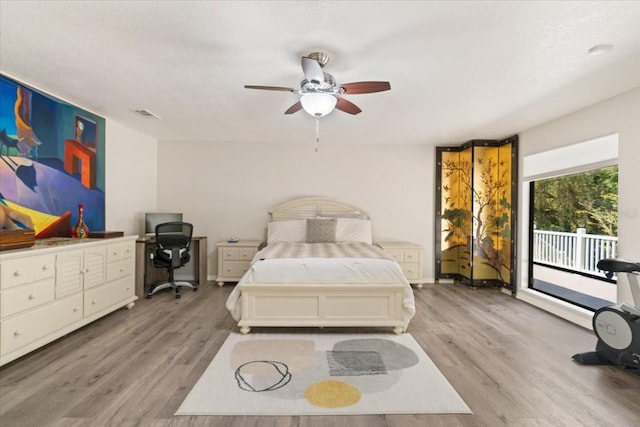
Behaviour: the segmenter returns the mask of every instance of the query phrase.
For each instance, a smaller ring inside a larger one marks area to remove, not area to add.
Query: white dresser
[[[28,353],[123,306],[133,307],[135,299],[135,236],[105,239],[78,239],[56,238],[39,240],[30,248],[0,252],[0,366]]]
[[[406,278],[411,284],[415,284],[418,288],[422,288],[424,281],[422,277],[424,251],[422,246],[414,243],[406,242],[380,242],[375,244],[379,246],[386,252],[393,256],[400,265]]]
[[[218,256],[218,273],[217,282],[218,286],[223,286],[225,282],[238,282],[248,269],[253,258],[256,253],[261,242],[258,240],[241,240],[235,243],[227,242],[220,242],[217,244]]]

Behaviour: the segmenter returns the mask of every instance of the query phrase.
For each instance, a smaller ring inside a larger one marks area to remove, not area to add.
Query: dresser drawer
[[[4,289],[20,285],[32,281],[34,276],[32,265],[32,259],[28,258],[21,258],[2,262],[1,267],[1,288]]]
[[[84,316],[87,317],[97,313],[105,309],[134,294],[134,288],[132,280],[129,278],[123,278],[110,283],[87,290],[84,293]]]
[[[107,263],[111,263],[122,259],[122,245],[119,243],[115,244],[109,245],[107,247],[106,254],[107,258],[106,259]]]
[[[47,278],[51,278],[55,277],[55,262],[56,260],[55,255],[51,254],[49,255],[41,256],[32,258],[34,276],[34,280],[39,280]]]
[[[241,278],[245,273],[249,269],[250,263],[249,261],[223,261],[222,266],[222,272],[219,274],[227,278]]]
[[[55,280],[50,278],[27,285],[25,285],[2,291],[1,296],[0,317],[4,318],[36,307],[54,300],[55,294]]]
[[[126,259],[121,261],[113,263],[107,265],[106,279],[108,283],[109,282],[119,278],[128,276],[133,274],[134,270],[134,259]]]
[[[124,259],[133,258],[135,252],[135,248],[134,243],[130,242],[120,243],[112,244],[107,246],[107,257],[106,259],[107,263],[117,262]]]
[[[0,288],[5,289],[31,282],[55,276],[55,255],[50,255],[46,255],[34,257],[28,257],[6,261],[3,261],[0,270]]]
[[[2,354],[7,354],[60,329],[73,323],[81,320],[83,316],[82,298],[82,294],[78,294],[49,304],[20,315],[15,316],[5,320],[0,321],[0,341],[2,350]]]

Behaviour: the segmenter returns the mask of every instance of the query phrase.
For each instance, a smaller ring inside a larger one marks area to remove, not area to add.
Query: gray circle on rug
[[[411,349],[403,345],[389,340],[377,338],[369,339],[355,339],[340,341],[334,344],[332,349],[335,361],[342,364],[348,368],[354,363],[352,358],[349,357],[350,352],[374,352],[378,353],[385,368],[388,371],[400,370],[409,368],[418,364],[419,360],[418,355]]]

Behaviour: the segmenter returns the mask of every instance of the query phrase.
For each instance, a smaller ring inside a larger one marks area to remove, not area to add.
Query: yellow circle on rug
[[[315,406],[327,408],[334,408],[350,406],[358,402],[361,397],[361,392],[356,388],[348,384],[341,381],[322,381],[312,385],[305,391],[304,396],[308,402]]]

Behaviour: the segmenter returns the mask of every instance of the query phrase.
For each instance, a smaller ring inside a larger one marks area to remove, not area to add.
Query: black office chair
[[[190,260],[190,247],[192,239],[193,225],[189,223],[181,222],[169,222],[158,224],[155,229],[156,242],[153,260],[153,267],[166,268],[169,274],[169,280],[165,283],[160,283],[152,285],[147,293],[146,297],[149,298],[158,291],[165,289],[171,289],[175,290],[175,297],[180,299],[180,287],[186,287],[197,291],[197,286],[185,281],[176,282],[174,279],[174,270],[183,266]]]

